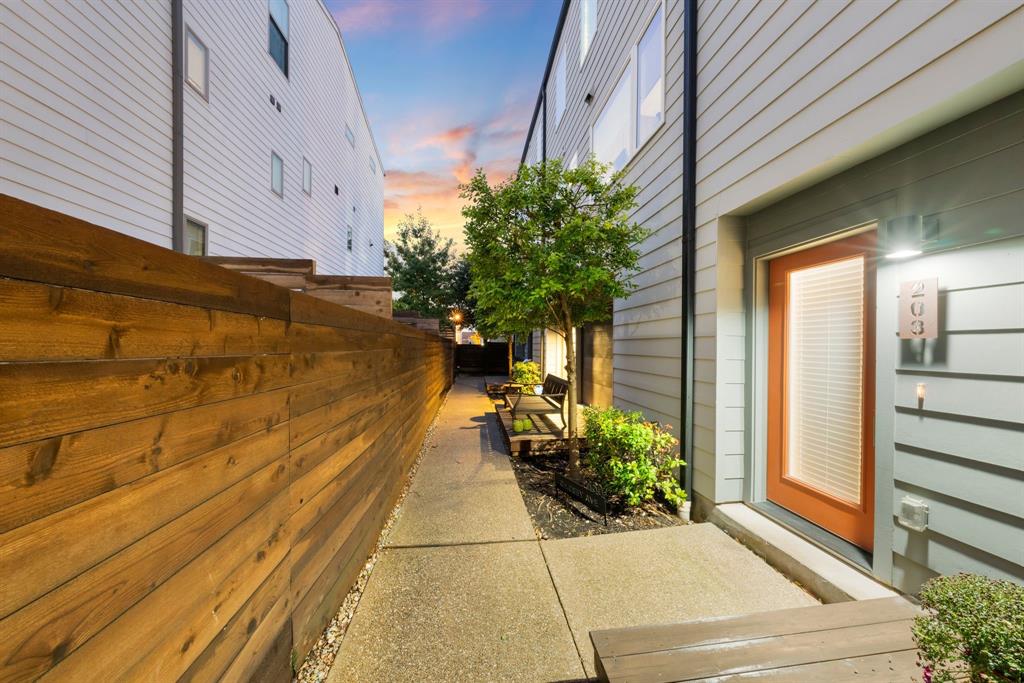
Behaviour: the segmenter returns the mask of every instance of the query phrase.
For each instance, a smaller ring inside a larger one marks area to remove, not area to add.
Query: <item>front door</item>
[[[866,550],[872,549],[874,461],[873,445],[874,331],[874,271],[875,235],[873,231],[779,257],[770,262],[768,396],[768,499]]]

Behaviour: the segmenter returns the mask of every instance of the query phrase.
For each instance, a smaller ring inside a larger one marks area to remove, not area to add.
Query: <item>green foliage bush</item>
[[[967,680],[974,682],[1024,682],[1024,587],[1015,583],[969,574],[933,578],[925,583],[919,596],[927,614],[914,619],[913,633],[920,652],[920,661],[926,683],[942,683]]]
[[[656,422],[645,421],[640,412],[626,412],[613,408],[586,408],[584,412],[585,420],[585,435],[588,447],[586,462],[607,494],[619,495],[628,506],[637,506],[654,498],[658,492],[670,506],[677,507],[685,501],[685,493],[678,484],[676,469],[685,463],[674,453],[679,441]]]
[[[532,361],[520,361],[513,364],[512,371],[512,381],[516,383],[527,385],[536,385],[542,382],[540,365]]]

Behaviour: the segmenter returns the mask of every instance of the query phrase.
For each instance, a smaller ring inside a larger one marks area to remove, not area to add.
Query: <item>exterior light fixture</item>
[[[924,244],[938,239],[938,222],[935,218],[925,219],[919,215],[910,215],[886,219],[884,226],[884,241],[885,255],[887,259],[903,259],[922,254]]]

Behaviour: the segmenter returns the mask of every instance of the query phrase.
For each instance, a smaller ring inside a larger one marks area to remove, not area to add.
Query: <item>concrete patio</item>
[[[480,380],[461,378],[453,387],[384,552],[375,567],[331,671],[329,681],[570,681],[595,675],[589,630],[670,622],[817,604],[814,599],[720,530],[708,524],[560,540],[538,541],[498,433],[494,413]]]

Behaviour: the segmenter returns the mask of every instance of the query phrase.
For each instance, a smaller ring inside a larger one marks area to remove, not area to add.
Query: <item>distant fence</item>
[[[301,661],[345,597],[371,551],[453,375],[451,343],[409,327],[288,290],[0,194],[0,681],[32,679],[47,673],[57,681],[288,678],[292,661]]]
[[[508,346],[506,342],[489,342],[484,345],[476,345],[464,344],[456,346],[456,367],[459,372],[467,374],[507,375],[509,371],[508,362]]]

